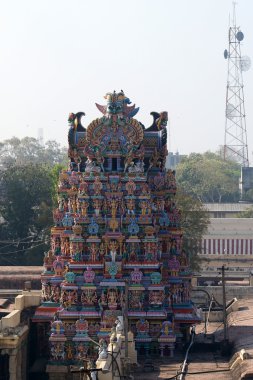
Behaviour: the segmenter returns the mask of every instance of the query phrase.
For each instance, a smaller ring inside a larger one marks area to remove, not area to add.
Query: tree
[[[249,206],[246,210],[239,213],[237,217],[240,218],[253,218],[253,205]]]
[[[48,246],[47,242],[49,238],[49,228],[52,224],[52,210],[53,204],[56,200],[57,184],[59,171],[65,166],[67,166],[67,148],[61,148],[57,142],[53,141],[47,141],[43,147],[36,138],[26,137],[22,139],[14,137],[0,143],[0,257],[0,263],[7,264],[20,264],[24,265],[29,264],[41,264],[43,252]]]
[[[44,165],[26,164],[28,165],[19,165],[11,166],[8,170],[2,171],[1,186],[0,213],[3,219],[0,228],[0,234],[1,238],[0,247],[0,263],[12,262],[16,264],[32,264],[27,260],[30,256],[28,251],[32,249],[36,254],[34,258],[33,264],[42,262],[41,258],[44,250],[47,246],[47,239],[49,228],[52,224],[52,200],[55,189],[54,184],[54,179],[50,168]]]
[[[176,198],[175,198],[177,206],[181,213],[181,226],[183,234],[183,248],[189,255],[191,268],[196,270],[199,269],[199,258],[197,255],[200,251],[201,247],[200,244],[203,236],[207,229],[209,222],[210,224],[209,216],[207,211],[203,206],[202,202],[186,193],[179,188],[177,191]]]
[[[31,137],[27,137],[20,139],[14,137],[0,143],[0,166],[4,169],[14,165],[37,164],[41,164],[43,163],[52,166],[56,164],[62,164],[67,165],[67,148],[61,148],[59,144],[55,141],[51,140],[46,142],[44,147],[41,145],[37,139]]]
[[[253,202],[253,189],[250,189],[246,191],[243,198],[244,198],[244,200],[249,202]]]
[[[212,202],[237,202],[239,199],[239,189],[240,167],[238,164],[232,161],[224,161],[219,155],[209,152],[202,154],[193,153],[179,163],[177,167],[177,183],[185,192],[205,203]]]

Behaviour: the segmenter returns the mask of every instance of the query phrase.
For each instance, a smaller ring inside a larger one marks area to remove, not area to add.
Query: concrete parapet
[[[20,319],[21,311],[19,310],[14,310],[6,316],[2,317],[1,324],[1,326],[2,330],[6,328],[15,327],[17,327],[20,323]]]
[[[202,321],[206,321],[208,317],[208,322],[222,322],[223,320],[223,312],[222,310],[220,311],[210,311],[210,314],[208,311],[204,311],[202,314]]]
[[[17,310],[18,310],[22,311],[25,307],[25,297],[22,295],[18,295],[15,299],[14,309]]]
[[[41,291],[23,291],[22,293],[25,298],[25,308],[31,307],[34,306],[39,306],[41,301]]]
[[[222,309],[220,310],[210,310],[210,313],[207,309],[207,311],[202,311],[202,315],[201,315],[203,323],[208,318],[209,323],[210,322],[222,322],[223,320],[223,311]],[[230,313],[238,310],[238,301],[235,297],[232,301],[233,301],[226,309],[227,315],[230,314]]]
[[[39,291],[24,291],[23,290],[22,295],[18,295],[15,299],[15,303],[14,308],[15,310],[19,310],[21,311],[25,308],[31,307],[34,306],[39,306],[41,301],[41,292]]]

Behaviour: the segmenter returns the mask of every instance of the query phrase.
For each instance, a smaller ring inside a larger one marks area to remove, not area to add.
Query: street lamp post
[[[222,265],[222,267],[217,269],[221,269],[222,279],[222,289],[223,307],[223,320],[224,332],[223,349],[223,353],[226,354],[227,354],[228,350],[228,343],[229,345],[227,326],[227,321],[226,302],[226,286],[225,281],[226,283],[225,276],[225,270],[229,269],[224,267],[226,266],[224,265]]]
[[[124,312],[124,316],[123,314],[124,320],[124,326],[125,344],[125,357],[127,361],[128,355],[128,291],[129,287],[128,280],[127,278],[125,281],[125,295]]]

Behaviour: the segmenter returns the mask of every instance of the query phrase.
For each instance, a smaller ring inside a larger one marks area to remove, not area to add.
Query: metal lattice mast
[[[227,85],[226,92],[226,112],[225,131],[224,154],[224,159],[231,159],[236,161],[243,167],[249,167],[248,153],[247,136],[245,112],[244,93],[244,89],[242,72],[248,70],[250,66],[250,58],[246,56],[242,57],[241,54],[241,48],[240,44],[244,37],[244,35],[236,25],[235,8],[235,3],[234,6],[232,25],[229,28],[229,49],[224,51],[224,56],[228,63]]]

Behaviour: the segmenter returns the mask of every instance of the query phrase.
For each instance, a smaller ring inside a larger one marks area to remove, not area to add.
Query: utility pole
[[[124,326],[125,344],[125,357],[127,361],[128,355],[128,289],[129,285],[128,283],[128,279],[126,279],[125,282],[125,295],[124,312]],[[126,364],[127,366],[127,363]]]
[[[224,332],[224,342],[228,341],[227,340],[227,322],[226,305],[226,297],[225,280],[225,267],[223,264],[221,269],[222,271],[222,282],[223,300],[223,314]]]

